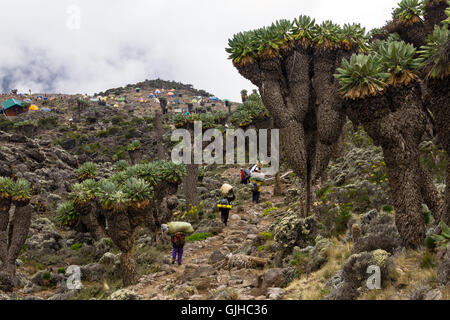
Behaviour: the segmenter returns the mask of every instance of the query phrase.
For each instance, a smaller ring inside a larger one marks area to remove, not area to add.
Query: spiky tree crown
[[[98,188],[98,184],[95,180],[91,179],[87,179],[81,183],[74,184],[72,187],[72,190],[69,194],[69,199],[73,201],[76,204],[83,204],[87,202],[95,199],[95,194]]]
[[[341,85],[340,91],[343,95],[345,99],[350,99],[352,100],[365,98],[369,96],[374,96],[383,91],[386,86],[386,80],[390,77],[390,73],[383,72],[383,65],[380,58],[373,54],[366,55],[362,54],[353,54],[349,60],[343,58],[341,67],[337,69],[337,74],[334,75]]]
[[[127,145],[127,149],[128,151],[132,151],[139,150],[141,147],[141,142],[139,140],[135,140],[133,141],[129,144]]]
[[[121,172],[126,170],[129,166],[128,162],[125,160],[120,160],[118,161],[117,161],[114,168],[116,172]]]
[[[9,199],[10,199],[13,191],[14,182],[11,178],[7,177],[0,177],[0,198]]]
[[[85,162],[77,171],[78,180],[83,181],[87,179],[94,179],[97,173],[97,165],[92,162]]]
[[[449,58],[450,46],[448,25],[444,24],[443,28],[436,25],[433,34],[429,36],[425,45],[418,51],[420,64],[425,73],[427,78],[443,79],[449,76],[450,72],[450,62]]]
[[[265,106],[263,105],[261,97],[256,93],[252,93],[248,98],[248,100],[238,106],[231,116],[229,121],[237,126],[244,127],[250,124],[257,118],[263,118],[269,116],[269,113]]]
[[[423,1],[419,0],[402,0],[398,5],[398,6],[393,12],[393,19],[405,24],[411,24],[416,23],[422,21],[422,17],[424,14],[424,5]]]
[[[11,192],[11,199],[18,202],[22,201],[26,201],[30,199],[32,190],[30,182],[24,179],[19,179],[13,184]]]
[[[418,78],[416,70],[420,67],[419,60],[415,58],[416,50],[412,44],[407,44],[402,41],[384,41],[381,45],[376,53],[380,58],[383,67],[383,71],[388,73],[391,75],[388,80],[387,84],[392,86],[405,85]]]
[[[229,53],[229,57],[235,65],[244,65],[248,63],[253,63],[257,58],[268,59],[278,57],[288,53],[296,44],[300,44],[304,47],[312,46],[323,49],[340,49],[349,50],[362,45],[366,42],[367,36],[364,28],[357,24],[347,24],[342,27],[330,21],[326,21],[317,26],[314,19],[307,16],[301,16],[292,22],[288,20],[280,20],[267,27],[263,27],[252,31],[242,32],[235,34],[233,38],[229,40],[226,50]]]
[[[62,225],[69,226],[73,226],[77,221],[79,217],[79,213],[75,210],[74,205],[72,201],[68,201],[58,205],[55,217],[56,221]]]

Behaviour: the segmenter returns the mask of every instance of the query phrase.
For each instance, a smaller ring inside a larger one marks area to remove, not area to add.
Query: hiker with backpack
[[[172,265],[177,261],[178,265],[181,265],[182,263],[183,250],[185,243],[186,234],[190,234],[195,232],[190,223],[185,222],[181,222],[175,221],[177,222],[170,222],[166,224],[161,225],[162,232],[164,233],[168,232],[171,236],[172,250]]]
[[[178,255],[177,263],[178,261],[178,265],[182,265],[182,260],[183,250],[185,243],[185,234],[182,232],[177,232],[171,236],[172,250],[172,264],[174,264],[176,260],[176,259]]]
[[[223,184],[221,188],[221,191],[224,197],[221,199],[217,205],[218,208],[221,213],[221,219],[223,223],[227,226],[228,219],[229,215],[229,213],[232,208],[231,202],[235,200],[235,197],[234,192],[231,185],[227,184]]]
[[[251,173],[249,169],[246,168],[244,169],[241,168],[241,184],[248,184],[249,182],[250,176],[251,178]]]
[[[251,175],[250,180],[252,188],[252,201],[255,203],[259,203],[259,199],[261,191],[262,191],[261,186],[263,185],[264,181],[264,173],[263,175],[260,168],[255,168]]]

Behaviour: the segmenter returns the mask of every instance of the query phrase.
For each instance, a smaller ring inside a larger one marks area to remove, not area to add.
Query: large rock
[[[393,216],[389,214],[379,214],[369,219],[367,215],[364,224],[362,224],[361,229],[363,232],[363,236],[355,240],[353,251],[356,253],[366,251],[372,251],[377,249],[381,249],[391,253],[402,246],[402,241],[395,224]]]
[[[284,270],[280,268],[272,268],[267,271],[263,274],[260,282],[260,286],[264,295],[268,293],[267,291],[269,287],[282,287],[286,284],[286,280]]]
[[[446,245],[448,246],[445,248],[439,249],[438,254],[438,263],[436,271],[439,283],[442,285],[446,286],[446,285],[450,284],[450,245]]]
[[[331,240],[319,236],[315,239],[316,243],[314,247],[310,252],[310,260],[307,267],[308,271],[311,272],[315,271],[321,268],[321,266],[327,262],[328,260],[328,251],[332,244]]]
[[[380,270],[381,287],[384,285],[382,284],[390,279],[394,266],[393,261],[389,253],[383,250],[377,250],[370,252],[364,252],[351,255],[344,264],[342,270],[342,280],[337,286],[333,288],[327,299],[336,300],[355,300],[363,291],[370,290],[367,286],[367,280],[375,274],[368,272],[370,271],[369,266],[377,266]]]
[[[126,289],[120,289],[111,294],[110,298],[108,299],[113,300],[142,300],[142,297],[133,291]]]

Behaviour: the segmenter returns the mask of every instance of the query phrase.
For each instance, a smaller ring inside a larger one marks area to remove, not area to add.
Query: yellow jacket
[[[262,181],[260,181],[254,180],[250,178],[250,183],[255,182],[258,186],[258,192],[261,192],[262,188],[261,190],[261,186],[262,186],[264,182]]]

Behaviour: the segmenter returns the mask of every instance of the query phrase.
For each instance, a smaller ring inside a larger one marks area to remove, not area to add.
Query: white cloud
[[[197,89],[204,89],[224,98],[238,99],[241,88],[253,88],[249,81],[243,79],[233,67],[224,49],[234,33],[267,25],[278,19],[286,18],[291,19],[302,14],[310,15],[320,22],[329,18],[337,23],[358,22],[369,29],[382,26],[390,17],[391,11],[398,1],[394,0],[340,0],[192,0],[152,1],[146,0],[72,0],[16,0],[12,2],[2,1],[0,5],[3,31],[0,35],[0,71],[14,70],[15,76],[11,84],[26,92],[30,87],[33,91],[50,90],[46,83],[52,82],[51,89],[57,92],[76,93],[91,93],[144,80],[159,77],[193,84]],[[72,5],[78,6],[81,10],[80,30],[70,30],[67,26],[67,8]],[[0,84],[7,82],[3,73],[0,77]]]

